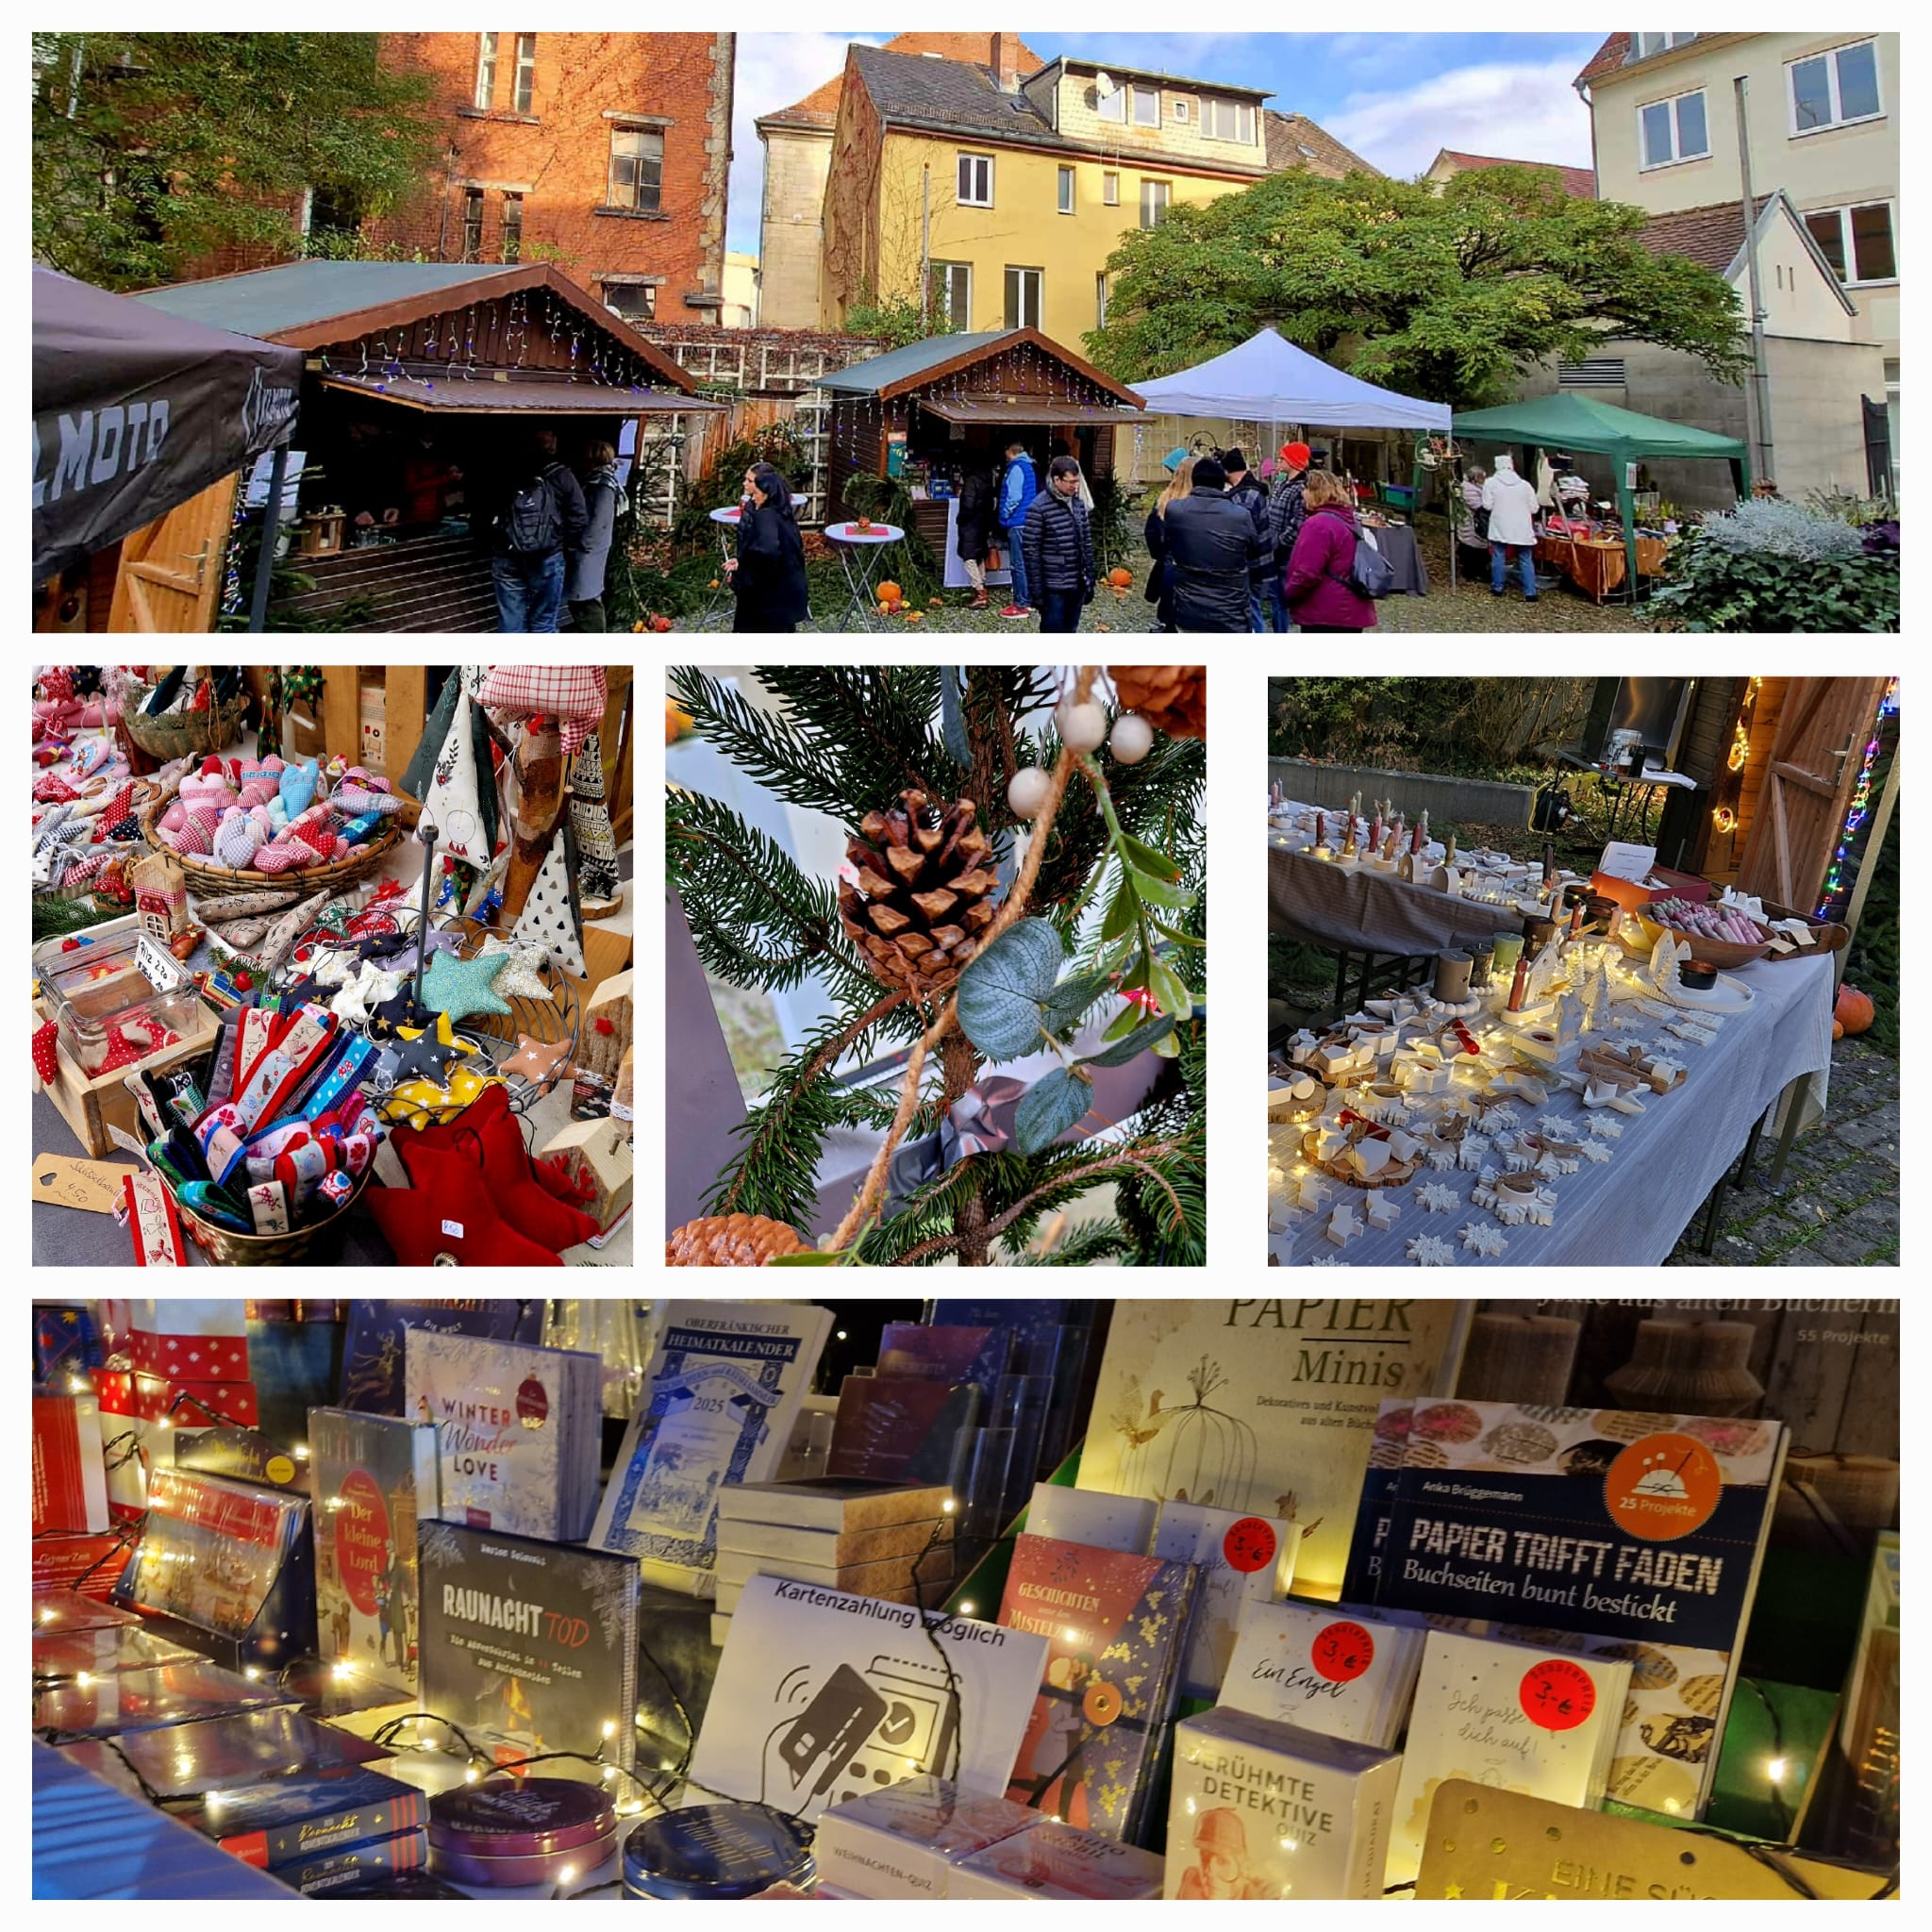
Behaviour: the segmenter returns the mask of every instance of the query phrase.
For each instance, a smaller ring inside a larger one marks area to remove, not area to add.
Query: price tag
[[[47,1153],[35,1158],[33,1199],[74,1208],[112,1214],[123,1204],[125,1166]]]
[[[1237,1572],[1250,1574],[1260,1571],[1274,1560],[1277,1546],[1275,1532],[1267,1521],[1258,1517],[1244,1517],[1230,1526],[1224,1539],[1223,1554],[1229,1566]]]
[[[1310,1649],[1311,1661],[1319,1674],[1330,1682],[1349,1683],[1362,1676],[1374,1662],[1374,1645],[1371,1633],[1360,1624],[1340,1620],[1324,1627],[1315,1637]]]
[[[189,983],[190,975],[173,955],[148,933],[142,932],[137,940],[136,963],[138,971],[157,989],[163,991],[174,991]]]
[[[1567,1658],[1546,1658],[1530,1667],[1521,1681],[1519,1695],[1522,1709],[1532,1724],[1553,1732],[1565,1732],[1585,1724],[1593,1712],[1596,1697],[1595,1683],[1586,1669]]]

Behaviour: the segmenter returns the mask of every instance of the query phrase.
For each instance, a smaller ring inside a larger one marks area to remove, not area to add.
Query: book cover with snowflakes
[[[426,1520],[418,1525],[422,1632],[421,1707],[460,1727],[501,1765],[558,1750],[603,1757],[628,1770],[633,1763],[641,1580],[634,1561],[595,1549],[537,1541]],[[562,1760],[544,1774],[594,1777],[593,1767]]]
[[[1195,1607],[1198,1573],[1191,1563],[1108,1550],[1024,1534],[1017,1537],[997,1622],[1047,1639],[1048,1648],[1040,1689],[1006,1796],[1071,1824],[1113,1838],[1129,1838],[1141,1810],[1157,1732],[1172,1715]]]
[[[403,1374],[406,1332],[411,1328],[534,1343],[541,1341],[546,1304],[543,1299],[475,1298],[428,1300],[350,1300],[339,1407],[394,1417],[404,1414]]]

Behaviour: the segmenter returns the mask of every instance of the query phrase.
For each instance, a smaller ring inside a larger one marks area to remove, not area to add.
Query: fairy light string
[[[1856,874],[1854,858],[1872,809],[1874,771],[1882,751],[1885,720],[1898,711],[1898,677],[1889,679],[1862,756],[1860,769],[1827,873],[1815,915],[1828,918],[1835,902],[1850,893]]]

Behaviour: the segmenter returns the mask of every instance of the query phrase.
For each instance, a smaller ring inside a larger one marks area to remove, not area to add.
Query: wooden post
[[[1877,859],[1887,834],[1898,794],[1900,758],[1894,749],[1877,809],[1874,816],[1861,858],[1857,877],[1845,917],[1848,933],[1855,938],[1859,924]],[[1849,944],[1836,956],[1836,974],[1841,980],[1850,949]]]

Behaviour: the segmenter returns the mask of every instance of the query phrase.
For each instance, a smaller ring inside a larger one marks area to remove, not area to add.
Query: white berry
[[[1117,761],[1125,764],[1136,764],[1147,756],[1153,745],[1153,729],[1146,720],[1135,713],[1126,713],[1120,716],[1113,726],[1109,742],[1112,755]]]
[[[1055,710],[1055,722],[1062,742],[1076,752],[1091,752],[1097,749],[1107,738],[1107,719],[1103,706],[1091,701],[1077,704],[1063,703]]]
[[[1051,784],[1049,774],[1040,767],[1027,767],[1017,772],[1009,782],[1007,795],[1008,807],[1015,817],[1024,820],[1031,820],[1037,816],[1045,804]]]

